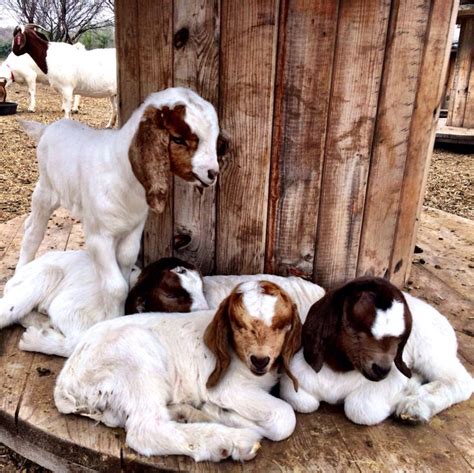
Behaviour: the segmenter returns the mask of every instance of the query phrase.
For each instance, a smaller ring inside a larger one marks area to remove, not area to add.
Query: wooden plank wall
[[[474,128],[474,16],[468,16],[460,19],[460,32],[459,43],[455,66],[454,79],[450,95],[450,101],[448,111],[447,126],[461,127],[466,128]]]
[[[409,271],[417,213],[420,205],[450,45],[452,28],[458,5],[458,0],[247,0],[163,0],[116,1],[121,116],[124,121],[148,92],[172,85],[189,86],[212,102],[219,112],[221,126],[231,138],[231,151],[223,160],[218,186],[200,193],[175,178],[168,208],[159,218],[153,217],[147,225],[144,237],[145,263],[171,253],[197,263],[204,273],[271,273],[303,275],[327,286],[356,275],[371,274],[389,277],[400,285]]]

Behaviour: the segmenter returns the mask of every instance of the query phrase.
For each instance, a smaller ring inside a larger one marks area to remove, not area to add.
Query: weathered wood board
[[[451,38],[458,5],[458,0],[341,0],[330,2],[319,0],[211,0],[118,1],[116,6],[121,114],[123,122],[148,92],[173,85],[193,88],[217,107],[221,126],[231,138],[230,153],[223,159],[217,186],[200,193],[175,177],[166,210],[159,216],[151,216],[144,232],[143,253],[145,263],[173,254],[195,262],[204,273],[258,273],[299,274],[326,285],[360,274],[378,274],[402,285],[409,270],[424,179],[429,160],[451,44]]]

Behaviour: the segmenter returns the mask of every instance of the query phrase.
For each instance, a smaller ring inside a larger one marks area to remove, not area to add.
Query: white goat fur
[[[20,349],[67,357],[71,354],[81,334],[97,322],[105,320],[107,316],[103,308],[103,300],[100,282],[95,272],[93,263],[87,251],[52,251],[21,267],[7,283],[4,290],[4,296],[0,301],[0,329],[18,322],[27,328],[19,343]],[[140,272],[135,266],[132,270],[132,275]]]
[[[322,401],[334,404],[343,403],[346,416],[356,424],[374,425],[394,414],[405,420],[416,422],[428,421],[435,415],[453,404],[469,399],[473,389],[473,379],[460,362],[457,356],[457,343],[454,330],[446,318],[435,309],[423,301],[404,292],[413,320],[412,330],[403,352],[403,359],[413,373],[412,379],[408,379],[393,365],[388,377],[378,382],[369,381],[360,372],[355,370],[345,373],[335,372],[325,364],[317,374],[305,360],[302,349],[296,354],[290,365],[292,371],[299,381],[299,390],[295,392],[291,380],[284,375],[281,382],[281,397],[286,400],[299,412],[307,413],[316,411]]]
[[[192,158],[193,171],[204,183],[208,181],[208,169],[217,169],[216,142],[219,131],[217,116],[213,106],[188,89],[172,88],[150,95],[120,130],[96,130],[71,120],[61,120],[48,126],[33,122],[21,122],[29,135],[38,141],[37,154],[40,176],[32,197],[32,211],[26,222],[18,268],[32,260],[43,238],[49,216],[59,205],[69,209],[74,216],[83,222],[87,249],[92,257],[102,288],[107,318],[123,314],[123,303],[127,295],[130,271],[137,258],[141,236],[148,211],[145,190],[133,173],[129,159],[129,149],[146,108],[150,106],[159,109],[165,105],[172,108],[178,104],[186,105],[185,121],[199,138],[199,145]]]
[[[74,94],[90,97],[109,97],[112,111],[107,128],[111,128],[115,125],[117,117],[117,91],[116,50],[112,48],[88,50],[64,43],[49,42],[46,58],[48,70],[47,77],[51,86],[62,96],[65,118],[70,118]]]
[[[277,380],[275,370],[256,377],[233,353],[229,369],[215,388],[208,389],[205,384],[215,365],[214,355],[203,343],[203,333],[216,312],[207,310],[186,314],[139,314],[99,323],[86,332],[60,374],[54,391],[55,403],[60,412],[85,415],[112,427],[122,426],[127,430],[126,442],[132,448],[143,455],[189,455],[197,461],[207,460],[218,461],[231,455],[234,460],[247,460],[254,457],[259,446],[258,441],[263,436],[276,441],[286,438],[294,431],[295,415],[290,405],[268,393]],[[208,415],[211,421],[184,424],[175,422],[181,413],[194,410],[202,415]]]
[[[4,62],[0,66],[0,77],[7,78],[6,87],[9,87],[14,82],[27,85],[30,99],[28,109],[29,111],[34,112],[36,108],[36,82],[47,84],[49,83],[48,78],[36,64],[29,54],[25,54],[21,56],[17,56],[11,52]],[[78,110],[80,99],[80,95],[75,95],[72,110],[74,112]],[[84,45],[77,43],[73,46],[78,49],[84,49]]]

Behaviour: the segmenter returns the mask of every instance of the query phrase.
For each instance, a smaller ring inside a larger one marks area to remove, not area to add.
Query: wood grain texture
[[[174,86],[189,87],[218,108],[219,96],[219,45],[220,23],[220,0],[175,0],[174,5]],[[205,189],[202,194],[195,188],[176,177],[174,183],[174,237],[185,235],[191,237],[190,244],[181,249],[175,247],[174,252],[176,256],[193,263],[206,275],[214,270],[215,250],[215,199],[216,187]],[[187,30],[189,38],[183,46],[179,40],[184,36]]]
[[[135,107],[151,93],[173,86],[173,54],[172,47],[173,17],[172,13],[173,9],[172,0],[165,0],[158,2],[151,0],[138,0],[138,51],[140,71],[139,80],[140,99]],[[157,215],[150,212],[145,228],[143,237],[144,261],[145,265],[155,261],[161,257],[172,255],[173,247],[173,179],[170,172],[169,178],[169,189],[167,205],[162,213]]]
[[[139,55],[137,54],[138,48],[138,0],[115,0],[115,38],[117,57],[117,67],[119,110],[119,120],[121,124],[126,122],[136,107],[140,102],[140,90],[139,86],[140,72]]]
[[[379,99],[367,190],[357,269],[357,276],[368,275],[390,278],[389,266],[400,203],[400,196],[404,175],[410,126],[416,95],[419,74],[421,66],[430,9],[430,0],[395,0],[392,4],[382,83]]]
[[[363,0],[342,1],[340,4],[337,38],[332,84],[325,157],[321,188],[314,278],[322,286],[330,286],[341,280],[355,276],[363,214],[367,179],[379,90],[381,81],[390,7],[390,1],[371,2]]]
[[[459,40],[459,45],[456,59],[455,70],[455,76],[452,90],[450,95],[451,99],[448,114],[447,125],[458,127],[466,126],[464,123],[466,110],[470,88],[470,81],[474,65],[474,17],[470,17],[461,19],[461,28]],[[474,123],[474,117],[469,116],[467,122]],[[474,106],[469,104],[469,114],[472,113]],[[471,99],[473,93],[471,90]]]
[[[264,262],[272,122],[276,47],[279,0],[245,1],[245,8],[239,1],[223,0],[221,4],[220,111],[221,127],[230,134],[233,144],[229,159],[222,168],[218,184],[216,247],[216,271],[223,274],[258,273],[264,270]]]
[[[313,273],[318,205],[327,121],[332,67],[336,32],[338,3],[319,0],[286,0],[282,2],[280,20],[273,139],[266,262],[265,271],[281,274],[301,274],[311,279]]]
[[[420,72],[416,100],[411,123],[410,133],[407,149],[407,155],[400,204],[400,211],[394,237],[394,245],[389,268],[393,283],[402,285],[408,277],[410,269],[417,229],[417,219],[420,214],[424,192],[438,121],[440,101],[451,48],[451,42],[458,4],[458,0],[433,1],[430,16],[430,27],[427,35],[422,66]]]
[[[474,128],[474,16],[465,20],[465,27],[470,29],[466,34],[467,38],[465,39],[466,43],[463,47],[469,50],[470,58],[471,61],[470,66],[470,74],[469,78],[465,109],[464,113],[463,126],[465,128]]]

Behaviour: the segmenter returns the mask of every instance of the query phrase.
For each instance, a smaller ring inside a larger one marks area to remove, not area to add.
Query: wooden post
[[[244,0],[237,2],[230,0],[118,0],[116,4],[121,118],[122,122],[149,92],[173,85],[191,87],[218,107],[221,127],[229,134],[232,142],[231,151],[222,164],[218,185],[200,195],[188,185],[175,178],[166,212],[148,222],[143,239],[145,263],[173,254],[195,262],[204,273],[248,273],[267,272],[304,275],[326,286],[357,275],[370,274],[387,277],[401,286],[410,270],[417,221],[431,152],[458,0]],[[469,92],[462,103],[456,108],[471,109]],[[185,236],[190,243],[179,247]],[[474,80],[472,74],[463,81]]]

